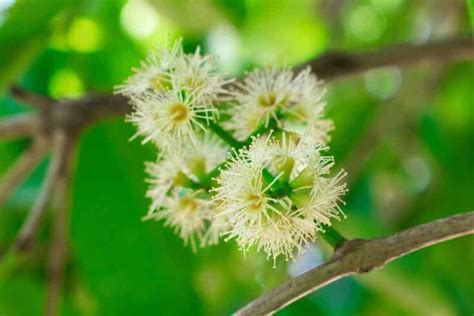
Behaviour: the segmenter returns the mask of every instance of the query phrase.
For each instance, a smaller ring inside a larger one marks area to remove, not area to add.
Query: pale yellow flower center
[[[161,73],[150,79],[150,85],[156,92],[160,92],[161,91],[169,88],[170,84],[166,74],[162,73]]]
[[[249,203],[248,206],[249,210],[253,212],[257,212],[260,211],[264,203],[264,197],[260,196],[262,195],[252,194],[254,193],[247,195],[247,199]]]
[[[192,89],[197,89],[202,87],[203,85],[204,87],[204,82],[201,78],[195,77],[188,77],[186,81],[187,86],[191,88]]]
[[[188,108],[184,103],[180,102],[175,102],[169,109],[169,113],[170,117],[175,124],[181,123],[182,122],[188,119],[190,113]]]
[[[184,211],[185,211],[189,213],[195,213],[198,211],[199,207],[199,206],[196,200],[190,197],[185,197],[181,199],[180,204],[180,208]]]
[[[266,92],[266,93],[259,95],[257,101],[259,106],[264,107],[272,107],[277,105],[277,97],[275,93],[273,92]]]

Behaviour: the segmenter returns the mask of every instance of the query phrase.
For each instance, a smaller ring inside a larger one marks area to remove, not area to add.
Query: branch
[[[68,162],[72,144],[71,140],[66,137],[66,135],[58,133],[53,140],[53,148],[54,150],[52,160],[48,169],[47,174],[40,192],[36,199],[30,212],[18,235],[13,248],[20,251],[25,251],[29,249],[36,236],[47,209],[48,204],[55,188],[64,175],[63,171]]]
[[[371,69],[390,66],[404,67],[424,62],[445,64],[455,60],[468,60],[474,58],[474,41],[470,38],[464,39],[453,39],[436,42],[431,42],[420,45],[401,45],[387,48],[372,52],[353,54],[337,51],[328,52],[320,57],[308,62],[305,66],[310,66],[317,75],[329,81],[342,77],[357,74]]]
[[[330,52],[296,68],[296,70],[310,66],[318,76],[329,81],[345,76],[351,75],[375,68],[386,66],[407,66],[421,62],[430,62],[447,63],[455,60],[474,59],[474,44],[472,39],[451,39],[443,41],[416,45],[401,45],[382,49],[376,52],[355,54],[336,52]],[[74,132],[98,121],[113,117],[126,115],[133,110],[126,97],[109,93],[103,94],[91,94],[78,99],[58,101],[46,111],[45,116],[47,122],[43,125],[50,128],[59,126],[64,129]],[[20,101],[31,101],[39,104],[36,99],[37,95],[25,91],[18,87],[12,87],[11,92],[13,97]]]
[[[37,138],[33,143],[20,157],[15,163],[13,167],[6,173],[0,181],[0,206],[4,203],[9,196],[19,184],[21,184],[25,179],[34,169],[41,161],[48,150],[47,146],[47,142],[41,138]]]
[[[15,98],[17,100],[23,103],[31,106],[36,108],[40,110],[46,110],[52,106],[55,102],[55,100],[46,96],[41,95],[31,92],[25,90],[17,86],[12,86],[10,92]]]
[[[72,152],[73,147],[68,147],[67,157],[58,179],[55,193],[56,195],[56,214],[53,225],[52,240],[50,247],[47,273],[48,279],[48,287],[45,311],[45,315],[50,316],[57,315],[60,308],[60,302],[61,288],[67,260],[67,213],[70,202],[70,195],[69,188],[71,176],[72,160]]]
[[[0,139],[7,139],[33,135],[39,131],[40,127],[40,118],[33,114],[20,114],[1,120],[0,121]]]
[[[349,275],[369,272],[375,268],[381,267],[398,258],[420,249],[445,241],[474,233],[474,211],[449,217],[414,227],[387,237],[370,240],[355,239],[347,242],[337,249],[331,258],[323,264],[291,280],[274,290],[257,299],[235,313],[235,315],[261,315],[272,314],[293,302],[315,291]]]

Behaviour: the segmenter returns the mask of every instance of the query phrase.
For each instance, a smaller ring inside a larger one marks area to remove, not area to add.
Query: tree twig
[[[425,62],[430,63],[436,62],[442,64],[455,60],[470,59],[474,59],[474,42],[472,38],[466,38],[464,39],[453,39],[436,42],[430,42],[419,45],[401,45],[370,52],[354,54],[337,51],[328,52],[320,57],[308,62],[305,66],[309,65],[317,75],[327,80],[331,80],[345,76],[357,74],[371,69],[390,66],[404,67]]]
[[[474,210],[465,213],[445,218],[411,228],[387,237],[368,240],[357,239],[348,241],[338,248],[329,260],[316,268],[292,279],[278,288],[257,299],[235,313],[235,315],[265,315],[274,313],[293,302],[323,287],[349,275],[369,272],[374,269],[381,267],[398,258],[423,248],[445,241],[474,233]]]
[[[10,92],[15,98],[17,100],[23,103],[36,108],[40,110],[46,110],[52,106],[55,102],[55,100],[46,96],[40,95],[23,89],[17,86],[10,87]]]
[[[35,135],[33,134],[37,133],[40,127],[40,118],[34,114],[29,113],[27,114],[21,114],[9,117],[5,119],[0,120],[0,139],[7,139]]]
[[[306,63],[296,68],[297,70],[308,66],[312,68],[315,74],[324,79],[330,81],[345,76],[356,74],[371,69],[386,66],[407,66],[421,62],[430,62],[447,63],[455,60],[474,59],[474,44],[472,39],[451,39],[419,45],[400,45],[381,49],[373,52],[356,54],[336,52],[329,52]],[[60,126],[64,129],[72,129],[79,130],[97,121],[117,116],[122,116],[131,112],[132,108],[126,97],[109,93],[102,94],[90,94],[78,99],[58,101],[50,108],[44,116],[46,121],[44,126],[51,127]],[[29,96],[30,93],[18,87],[12,87],[11,94],[20,101],[27,101],[31,98],[32,102],[41,103],[36,101],[37,94]]]
[[[53,140],[53,156],[42,187],[25,222],[20,231],[14,245],[14,249],[21,251],[25,251],[29,249],[36,236],[43,218],[44,218],[48,204],[55,188],[63,175],[62,171],[67,163],[69,147],[72,146],[71,142],[64,133],[57,133]]]
[[[48,281],[48,287],[45,310],[45,315],[50,316],[57,315],[60,309],[60,302],[61,288],[65,271],[65,267],[67,260],[67,217],[70,200],[70,195],[69,188],[71,175],[72,161],[72,146],[67,148],[64,166],[59,175],[56,187],[56,210],[52,234],[52,241],[50,247],[47,273]]]
[[[0,179],[0,206],[2,205],[18,185],[22,183],[25,179],[43,159],[48,149],[46,140],[42,138],[38,137],[20,157],[15,163],[13,167]]]

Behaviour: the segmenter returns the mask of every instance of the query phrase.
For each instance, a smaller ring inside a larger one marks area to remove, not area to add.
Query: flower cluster
[[[332,122],[324,117],[325,104],[322,100],[325,86],[307,69],[295,75],[291,70],[272,67],[251,72],[243,80],[232,83],[217,72],[213,58],[201,55],[199,49],[193,54],[184,53],[179,40],[173,45],[156,48],[128,80],[116,90],[127,96],[135,108],[128,118],[137,128],[136,135],[157,146],[157,161],[146,163],[149,187],[147,195],[151,200],[150,207],[145,219],[163,220],[166,226],[172,226],[177,234],[195,250],[199,246],[215,244],[222,235],[226,240],[234,239],[244,252],[255,246],[256,250],[262,250],[274,261],[281,255],[288,260],[316,238],[333,219],[339,220],[345,216],[339,207],[346,189],[343,170],[332,176],[330,171],[335,159],[324,154],[328,149],[329,133],[333,128]]]

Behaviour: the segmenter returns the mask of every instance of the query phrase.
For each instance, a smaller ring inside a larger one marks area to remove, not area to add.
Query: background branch
[[[371,69],[388,66],[404,67],[425,62],[444,64],[454,60],[474,58],[474,41],[470,38],[464,39],[453,39],[436,42],[430,42],[420,45],[401,45],[387,48],[371,52],[353,54],[337,51],[328,52],[320,57],[308,62],[305,66],[309,65],[316,74],[326,80],[332,80],[340,77],[357,74]]]
[[[34,135],[39,129],[41,123],[40,119],[37,115],[28,113],[29,114],[20,114],[15,116],[9,117],[0,121],[0,139],[7,139]]]
[[[4,203],[17,186],[21,184],[41,161],[44,157],[48,149],[46,140],[42,138],[37,138],[30,146],[0,180],[0,206]]]
[[[48,286],[45,310],[45,315],[50,316],[58,315],[60,310],[60,303],[61,291],[67,258],[67,241],[68,237],[67,230],[67,224],[68,210],[70,202],[70,192],[69,188],[71,176],[72,162],[73,146],[68,146],[65,151],[66,156],[64,165],[59,175],[55,192],[56,196],[56,209],[52,232],[52,239],[49,252],[49,257],[47,270]]]
[[[348,275],[368,272],[376,268],[381,267],[402,256],[437,243],[474,233],[474,210],[466,213],[449,217],[414,227],[387,237],[370,240],[357,239],[348,241],[338,248],[330,259],[321,265],[291,280],[274,290],[257,299],[235,313],[235,315],[264,315],[273,313],[301,298]]]
[[[70,148],[72,144],[68,138],[62,132],[55,135],[53,142],[53,151],[54,149],[52,160],[48,169],[46,177],[40,192],[36,199],[30,212],[24,224],[23,225],[15,242],[14,248],[21,251],[29,250],[37,234],[46,211],[48,204],[57,185],[64,175],[64,167],[68,164]]]
[[[328,81],[345,76],[356,74],[371,69],[386,66],[406,66],[421,62],[428,62],[447,63],[455,60],[474,59],[474,44],[472,39],[450,39],[448,40],[417,45],[401,45],[382,49],[373,52],[356,54],[336,52],[329,52],[296,68],[296,70],[300,70],[308,66],[320,77]],[[48,128],[59,127],[66,130],[75,132],[100,120],[125,115],[133,110],[126,97],[109,93],[102,94],[90,94],[78,99],[56,101],[54,105],[46,108],[44,115],[46,122],[42,125]],[[33,102],[37,105],[42,104],[49,104],[50,101],[38,100],[38,95],[26,91],[19,87],[15,86],[10,91],[13,97],[20,101]]]

